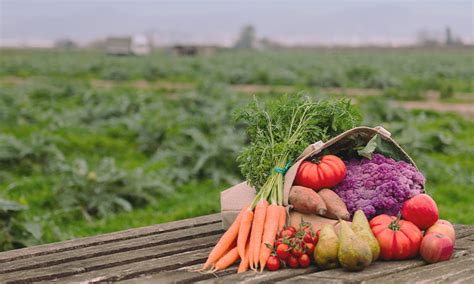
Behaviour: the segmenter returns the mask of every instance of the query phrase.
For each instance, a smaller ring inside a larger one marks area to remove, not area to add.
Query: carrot
[[[240,225],[243,213],[246,211],[247,207],[244,207],[241,211],[238,216],[233,223],[229,228],[223,235],[219,240],[215,247],[211,251],[206,262],[200,270],[204,270],[210,266],[208,265],[213,265],[223,256],[226,251],[233,243],[236,240]]]
[[[271,249],[267,247],[267,243],[268,245],[273,246],[275,238],[278,228],[280,217],[281,212],[278,205],[274,204],[270,204],[267,209],[266,218],[264,226],[264,231],[260,248],[260,253],[259,257],[260,265],[260,271],[264,271],[263,270],[268,259],[271,254]]]
[[[278,232],[280,232],[283,228],[285,226],[286,220],[286,210],[284,206],[279,205],[280,215],[278,226]]]
[[[254,214],[250,207],[248,207],[245,211],[242,217],[238,234],[237,241],[237,246],[240,258],[244,260],[245,254],[245,247],[250,233],[252,222],[254,215]]]
[[[262,200],[257,203],[255,208],[254,219],[252,225],[252,229],[253,239],[251,235],[250,252],[251,250],[252,254],[250,261],[250,267],[253,269],[257,269],[260,252],[260,248],[262,237],[264,231],[264,227],[266,216],[268,206],[268,202],[266,200]]]
[[[250,241],[248,241],[246,247],[245,254],[244,258],[242,258],[239,266],[238,269],[237,273],[241,273],[247,271],[249,267],[249,257],[250,259],[249,247]]]
[[[213,269],[208,273],[213,273],[217,271],[222,270],[228,267],[234,263],[239,259],[239,256],[237,247],[235,247],[226,254],[216,262],[214,269]]]

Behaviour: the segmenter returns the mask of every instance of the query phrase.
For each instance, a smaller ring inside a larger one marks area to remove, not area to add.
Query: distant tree
[[[73,41],[69,39],[62,39],[55,42],[55,47],[61,49],[74,49],[78,47],[78,45]]]
[[[256,38],[256,34],[255,29],[252,25],[247,25],[242,29],[239,37],[234,46],[235,48],[246,49],[251,49],[255,47]]]

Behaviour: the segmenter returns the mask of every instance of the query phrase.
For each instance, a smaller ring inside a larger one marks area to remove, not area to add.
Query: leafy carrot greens
[[[247,125],[247,133],[251,144],[245,148],[238,157],[242,174],[250,185],[256,188],[258,193],[252,205],[252,209],[258,201],[263,199],[275,204],[283,205],[283,179],[286,171],[307,146],[320,140],[325,141],[334,136],[358,125],[361,120],[359,112],[347,99],[314,101],[309,98],[298,95],[287,95],[280,98],[261,103],[256,100],[236,113],[236,119]]]

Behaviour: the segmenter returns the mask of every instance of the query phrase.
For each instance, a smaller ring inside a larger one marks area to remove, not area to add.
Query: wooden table
[[[236,265],[215,275],[198,273],[189,271],[198,267],[205,261],[209,252],[223,232],[219,214],[214,214],[200,217],[108,234],[27,248],[0,253],[0,282],[5,283],[42,282],[101,282],[122,280],[126,282],[140,283],[147,282],[156,283],[205,281],[206,282],[236,282],[240,281],[257,282],[311,282],[318,281],[332,283],[352,283],[365,282],[369,283],[444,282],[457,282],[474,283],[474,226],[462,225],[455,225],[457,237],[455,254],[452,260],[427,266],[421,259],[402,261],[377,261],[362,272],[353,273],[338,269],[319,271],[314,265],[304,269],[285,269],[274,272],[255,273],[251,271],[241,274],[236,274]]]

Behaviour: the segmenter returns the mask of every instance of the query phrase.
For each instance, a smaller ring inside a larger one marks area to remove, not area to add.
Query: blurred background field
[[[315,99],[348,98],[360,108],[365,126],[385,126],[413,158],[427,179],[427,191],[438,203],[442,218],[458,223],[474,224],[474,63],[473,46],[446,41],[398,47],[376,46],[307,46],[289,47],[271,44],[256,47],[252,41],[245,43],[245,28],[238,41],[245,46],[204,48],[196,44],[155,48],[143,55],[113,56],[104,51],[105,46],[82,48],[72,45],[58,45],[53,48],[0,48],[0,251],[30,245],[58,241],[219,212],[219,192],[242,179],[235,158],[247,142],[243,127],[233,120],[233,111],[249,102],[254,97],[264,100],[288,93],[302,93]]]

